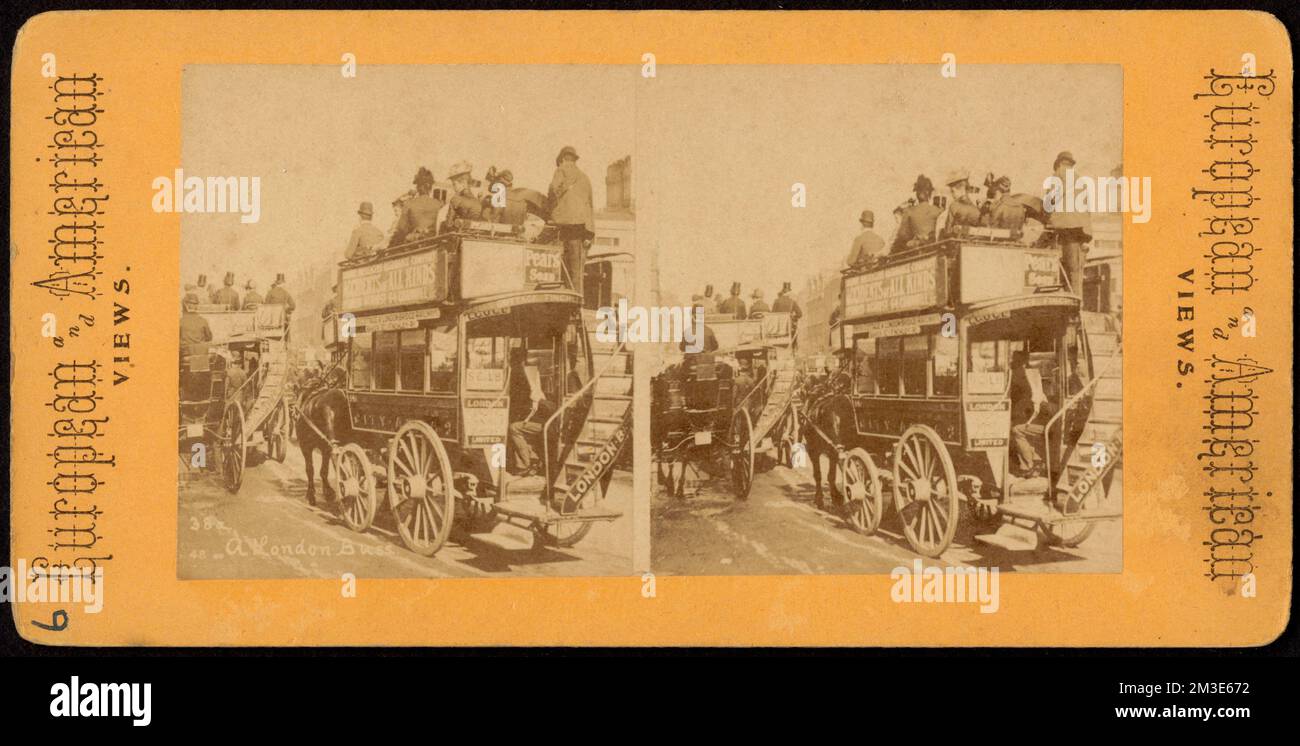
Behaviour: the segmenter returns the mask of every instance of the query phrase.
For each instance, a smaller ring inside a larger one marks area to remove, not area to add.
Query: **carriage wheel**
[[[1039,533],[1044,542],[1050,546],[1070,548],[1078,546],[1090,536],[1096,524],[1091,521],[1080,520],[1039,526]],[[1104,491],[1099,481],[1081,502],[1071,503],[1067,500],[1063,506],[1063,513],[1068,516],[1072,513],[1077,513],[1093,509],[1104,497]]]
[[[730,436],[731,449],[730,464],[734,496],[739,500],[747,500],[752,484],[754,469],[754,455],[752,437],[753,433],[751,420],[747,410],[739,409],[734,416]]]
[[[959,496],[954,468],[946,447],[936,432],[928,426],[914,425],[906,430],[895,446],[893,457],[893,492],[895,508],[901,519],[905,535],[914,551],[928,557],[937,557],[948,547],[956,530],[959,514]]]
[[[241,485],[246,453],[246,445],[244,433],[244,419],[242,409],[238,402],[232,401],[225,406],[219,428],[220,471],[224,485],[229,492],[237,493]]]
[[[378,507],[376,478],[372,471],[371,462],[365,451],[358,444],[350,443],[332,451],[335,484],[340,516],[349,528],[362,533],[371,525]]]
[[[432,556],[442,547],[453,523],[454,511],[453,473],[445,450],[433,428],[421,421],[409,421],[400,428],[389,445],[387,472],[387,490],[390,506],[403,544],[412,551],[425,556]]]
[[[283,463],[286,459],[290,424],[288,406],[283,400],[278,406],[272,421],[274,428],[268,440],[268,455],[278,463]]]
[[[591,530],[594,524],[589,521],[572,521],[548,525],[542,525],[534,533],[535,544],[547,547],[569,548],[575,545],[584,539]],[[593,492],[597,502],[603,499],[603,485],[598,483],[593,485],[583,502],[593,499]]]
[[[840,491],[847,501],[847,518],[854,529],[861,533],[869,535],[875,532],[879,525],[883,511],[883,494],[879,473],[869,454],[861,448],[855,448],[840,458]]]

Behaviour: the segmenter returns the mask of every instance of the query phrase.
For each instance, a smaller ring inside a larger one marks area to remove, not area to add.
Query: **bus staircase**
[[[770,436],[773,429],[787,414],[797,392],[797,371],[794,358],[791,356],[772,363],[765,375],[773,377],[764,405],[754,425],[753,432],[756,452],[765,452],[778,449],[781,444],[770,442]],[[759,389],[763,382],[754,388]]]
[[[242,410],[245,395],[254,400],[246,411],[240,411],[244,418],[243,425],[246,446],[252,447],[266,443],[263,426],[282,404],[288,372],[288,357],[287,346],[281,336],[271,339],[258,361],[259,370],[255,376],[248,376],[236,391],[226,393],[226,399],[239,401]],[[245,387],[256,389],[255,394],[244,394]],[[275,423],[280,427],[284,423]]]
[[[622,512],[604,506],[600,501],[587,499],[594,493],[599,494],[620,452],[631,440],[633,373],[633,354],[624,343],[609,343],[596,339],[593,323],[587,323],[587,333],[595,364],[595,374],[579,390],[568,397],[546,422],[543,428],[543,463],[547,466],[545,479],[514,480],[507,484],[504,500],[495,504],[496,512],[533,525],[542,524],[586,523],[615,520]]]
[[[1062,415],[1090,394],[1091,404],[1085,424],[1076,442],[1068,445],[1068,457],[1060,460],[1046,459],[1046,478],[1025,480],[1009,487],[1007,499],[997,509],[1013,526],[1030,529],[1067,526],[1075,538],[1069,545],[1080,543],[1088,534],[1096,521],[1122,517],[1120,504],[1111,505],[1106,492],[1110,475],[1122,459],[1122,343],[1118,321],[1106,313],[1081,312],[1086,347],[1095,375],[1049,421],[1045,429],[1045,453],[1065,452]],[[1037,549],[1037,530],[1031,538],[1021,532],[1000,530],[997,534],[976,536],[979,540],[1009,549]],[[1054,435],[1060,448],[1048,450]],[[1053,472],[1053,463],[1060,465],[1057,474]],[[1080,526],[1080,520],[1086,520],[1087,526]],[[1053,485],[1047,500],[1048,485]]]
[[[249,434],[249,445],[259,444],[263,441],[262,425],[282,405],[286,382],[288,361],[286,347],[282,340],[272,341],[260,361],[261,379],[256,398],[246,417],[245,432]]]

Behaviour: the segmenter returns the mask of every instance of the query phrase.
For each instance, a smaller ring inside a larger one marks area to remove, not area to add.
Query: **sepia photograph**
[[[985,567],[1011,571],[1109,573],[1121,572],[1121,220],[1121,210],[1150,209],[1139,183],[1130,186],[1121,175],[1122,74],[1117,65],[966,65],[950,70],[923,65],[686,67],[673,70],[674,85],[653,88],[639,103],[661,135],[651,157],[705,165],[708,178],[685,179],[658,169],[650,173],[657,249],[651,261],[657,303],[692,306],[705,320],[702,345],[659,345],[651,388],[652,550],[655,572],[686,575],[891,573],[896,567]]]
[[[997,703],[934,682],[978,680],[1025,731],[1105,725],[1280,721],[1295,708],[1281,658],[1298,657],[1294,602],[1294,33],[1299,4],[1212,10],[911,7],[616,8],[230,9],[181,2],[156,10],[86,10],[61,1],[12,8],[9,151],[10,419],[0,581],[9,671],[0,711],[39,726],[255,732],[377,729],[329,688],[373,682],[385,713],[434,715],[440,693],[502,712],[502,669],[464,659],[534,657],[551,687],[558,658],[871,658],[861,684],[816,702],[825,713],[887,701],[889,720],[979,732]],[[771,682],[724,677],[701,698],[708,713],[771,696]]]
[[[626,68],[568,66],[368,66],[359,73],[336,66],[186,66],[183,77],[183,170],[156,183],[156,206],[182,212],[177,573],[184,579],[334,577],[475,577],[507,575],[626,575],[632,571],[631,423],[633,386],[632,349],[596,334],[596,309],[615,305],[632,291],[635,231],[632,179],[634,133]]]

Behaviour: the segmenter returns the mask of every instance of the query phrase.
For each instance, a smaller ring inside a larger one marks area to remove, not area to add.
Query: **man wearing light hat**
[[[583,279],[588,241],[594,238],[593,202],[592,187],[589,178],[577,167],[578,155],[573,146],[564,146],[556,157],[556,170],[549,188],[548,201],[552,205],[551,220],[558,228],[558,239],[563,242],[565,263],[573,289],[581,295],[583,291]]]
[[[755,288],[751,294],[751,303],[749,309],[749,318],[757,318],[771,311],[770,307],[765,301],[763,297],[763,290],[760,288]]]
[[[480,200],[473,194],[471,181],[472,165],[466,161],[461,161],[451,167],[448,174],[448,178],[452,185],[449,201],[450,205],[449,218],[465,220],[480,220],[482,208]]]
[[[370,255],[383,241],[384,235],[371,221],[373,217],[373,206],[371,202],[360,202],[357,214],[360,218],[360,222],[352,231],[346,245],[344,254],[345,260],[351,260]]]
[[[1085,243],[1091,239],[1090,231],[1091,225],[1089,213],[1061,210],[1054,210],[1047,213],[1049,228],[1054,232],[1055,240],[1061,251],[1061,262],[1072,291],[1077,294],[1081,293],[1083,256]],[[1071,182],[1070,174],[1077,162],[1070,151],[1062,151],[1057,156],[1053,165],[1054,175],[1062,185]],[[1064,194],[1064,200],[1071,200],[1074,195]]]
[[[959,169],[949,173],[945,183],[949,189],[951,198],[947,208],[947,216],[942,233],[946,235],[957,235],[963,233],[966,227],[975,226],[979,224],[981,213],[979,207],[972,202],[969,192],[969,172],[964,169]]]
[[[847,266],[851,268],[863,268],[871,265],[888,253],[884,241],[873,231],[874,221],[874,213],[870,210],[863,210],[860,216],[860,223],[864,229],[854,240],[847,261]]]
[[[428,233],[436,235],[437,225],[437,217],[443,206],[442,202],[431,195],[434,179],[432,172],[421,166],[413,180],[416,190],[416,195],[407,200],[398,219],[396,228],[388,245],[397,246],[416,236]]]

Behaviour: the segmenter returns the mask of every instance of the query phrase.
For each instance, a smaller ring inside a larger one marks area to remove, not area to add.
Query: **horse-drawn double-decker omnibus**
[[[848,358],[851,386],[818,402],[808,437],[832,442],[831,456],[840,460],[839,491],[847,497],[853,524],[867,533],[876,530],[883,510],[883,480],[888,482],[907,542],[920,554],[937,557],[952,542],[964,500],[974,521],[1011,522],[1035,530],[1049,543],[1072,546],[1086,539],[1097,520],[1119,516],[1106,502],[1106,486],[1122,450],[1120,329],[1112,316],[1082,311],[1078,292],[1068,287],[1055,248],[1023,245],[989,231],[987,236],[944,240],[888,256],[871,268],[846,270],[842,277],[843,315],[841,346]],[[1023,473],[1012,461],[1036,453],[1042,463]],[[993,533],[978,538],[998,543]]]
[[[532,530],[538,545],[570,546],[586,535],[594,521],[612,520],[620,514],[601,505],[611,465],[630,436],[632,382],[630,355],[620,346],[604,346],[599,357],[593,355],[593,333],[584,324],[580,298],[564,275],[560,246],[544,241],[530,241],[508,226],[478,222],[454,224],[449,232],[416,240],[341,265],[339,324],[345,344],[346,383],[340,396],[321,391],[303,408],[314,434],[333,440],[321,425],[332,400],[339,410],[333,453],[341,516],[352,529],[365,530],[373,520],[381,493],[389,503],[402,543],[419,554],[432,555],[443,545],[455,520],[474,533],[506,521]],[[514,430],[537,453],[536,474],[518,474]]]

